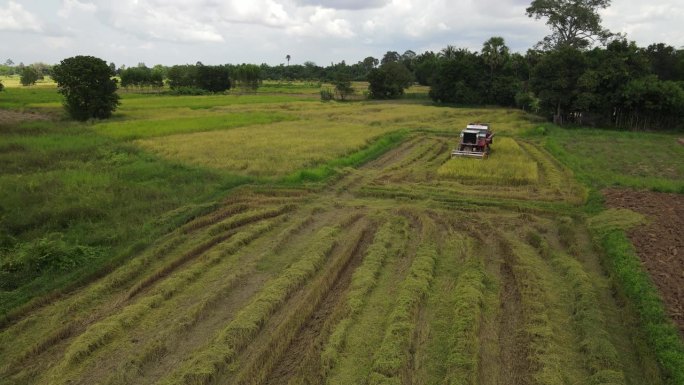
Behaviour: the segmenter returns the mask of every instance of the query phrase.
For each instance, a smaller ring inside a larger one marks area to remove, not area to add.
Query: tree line
[[[449,45],[438,52],[388,51],[379,59],[370,56],[352,65],[344,61],[323,67],[311,62],[290,65],[291,55],[286,55],[287,65],[249,64],[204,65],[200,61],[193,65],[156,66],[149,68],[142,63],[135,67],[117,69],[113,62],[108,64],[109,72],[119,76],[123,87],[162,87],[166,81],[172,93],[191,94],[223,92],[235,87],[245,91],[255,91],[263,80],[286,81],[300,80],[332,83],[336,88],[321,90],[321,99],[344,98],[354,92],[351,81],[368,81],[368,98],[384,99],[401,97],[405,89],[416,82],[430,87],[429,97],[436,102],[445,104],[514,106],[545,116],[559,124],[572,123],[633,129],[670,129],[682,127],[680,116],[684,115],[684,51],[663,43],[640,47],[623,36],[602,28],[599,10],[610,6],[610,0],[533,0],[525,12],[529,17],[545,20],[552,32],[526,53],[511,53],[503,37],[496,36],[485,41],[478,52]],[[51,73],[53,67],[37,63],[21,67],[22,85],[25,73],[28,84],[37,77]],[[9,58],[0,73],[17,70]]]

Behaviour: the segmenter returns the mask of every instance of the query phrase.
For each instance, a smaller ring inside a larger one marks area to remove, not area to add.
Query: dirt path
[[[629,230],[628,235],[634,245],[641,260],[653,279],[663,298],[669,314],[678,326],[680,332],[684,337],[684,195],[622,189],[608,189],[603,191],[607,206],[615,208],[626,208],[645,215],[650,223]]]

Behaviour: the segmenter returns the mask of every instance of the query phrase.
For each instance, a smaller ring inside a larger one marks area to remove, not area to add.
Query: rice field
[[[7,310],[0,324],[0,384],[341,384],[576,384],[671,385],[680,380],[654,349],[636,311],[607,271],[593,235],[620,213],[597,215],[586,211],[587,188],[534,137],[526,134],[538,124],[522,112],[503,109],[464,109],[430,106],[417,101],[330,103],[274,92],[251,104],[234,95],[178,99],[163,96],[127,97],[112,121],[81,124],[30,122],[9,126],[0,153],[7,161],[2,192],[17,202],[31,198],[36,206],[53,199],[65,207],[72,201],[108,208],[94,216],[64,222],[81,230],[63,238],[70,242],[99,222],[114,234],[124,231],[117,227],[134,213],[143,217],[128,231],[148,240],[118,251],[121,256],[77,285],[46,292]],[[449,159],[460,129],[471,121],[489,121],[498,135],[487,160]],[[131,202],[130,213],[116,198],[123,194]],[[48,167],[52,180],[62,182],[42,185]],[[178,203],[168,201],[176,181]],[[143,188],[157,182],[158,197]],[[141,206],[164,201],[165,209]],[[25,158],[9,157],[11,152],[21,152]],[[45,153],[58,161],[45,163]]]
[[[500,185],[513,185],[534,184],[539,182],[539,166],[523,149],[513,138],[498,138],[491,157],[484,159],[464,158],[453,158],[440,167],[437,172],[440,177],[468,181],[476,181],[480,183],[488,183]]]

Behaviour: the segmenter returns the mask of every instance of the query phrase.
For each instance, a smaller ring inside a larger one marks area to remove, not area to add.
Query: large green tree
[[[540,45],[548,50],[567,46],[578,49],[588,48],[595,41],[604,41],[611,36],[609,31],[601,27],[601,18],[598,11],[607,8],[610,4],[610,0],[534,0],[526,10],[527,15],[536,19],[546,19],[546,24],[552,29],[552,34],[544,38]]]
[[[402,64],[398,62],[387,62],[378,68],[371,70],[367,78],[369,85],[369,97],[376,99],[390,99],[397,98],[403,94],[405,89],[409,87],[413,81],[413,76],[409,70]]]
[[[115,75],[104,60],[91,56],[75,56],[61,61],[53,70],[53,77],[58,86],[58,90],[65,98],[64,104],[69,115],[76,120],[86,120],[92,118],[104,119],[110,117],[120,103],[117,92],[117,83],[113,76]]]

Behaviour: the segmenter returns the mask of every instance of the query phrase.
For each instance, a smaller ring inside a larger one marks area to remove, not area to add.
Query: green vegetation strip
[[[402,380],[400,376],[401,370],[409,362],[409,349],[416,323],[415,317],[422,300],[428,292],[434,273],[434,268],[437,255],[437,249],[433,238],[435,234],[434,224],[426,218],[422,218],[423,224],[426,228],[423,232],[423,239],[409,270],[408,276],[402,282],[399,288],[395,306],[389,317],[383,340],[375,355],[369,380],[369,384],[401,384]]]
[[[667,383],[673,385],[684,384],[684,344],[681,337],[666,312],[659,294],[649,276],[644,270],[634,248],[625,233],[626,228],[631,224],[621,220],[622,215],[610,210],[590,219],[589,226],[595,241],[602,247],[606,254],[608,268],[617,281],[624,294],[635,306],[648,340],[660,366],[666,377]],[[634,225],[634,218],[629,221]]]
[[[287,176],[283,179],[283,183],[288,184],[299,184],[305,182],[317,182],[322,181],[337,174],[339,168],[348,167],[357,167],[379,157],[386,152],[400,144],[405,139],[408,134],[408,130],[400,130],[386,134],[371,142],[368,146],[350,154],[330,161],[323,165],[313,168],[301,170]]]

